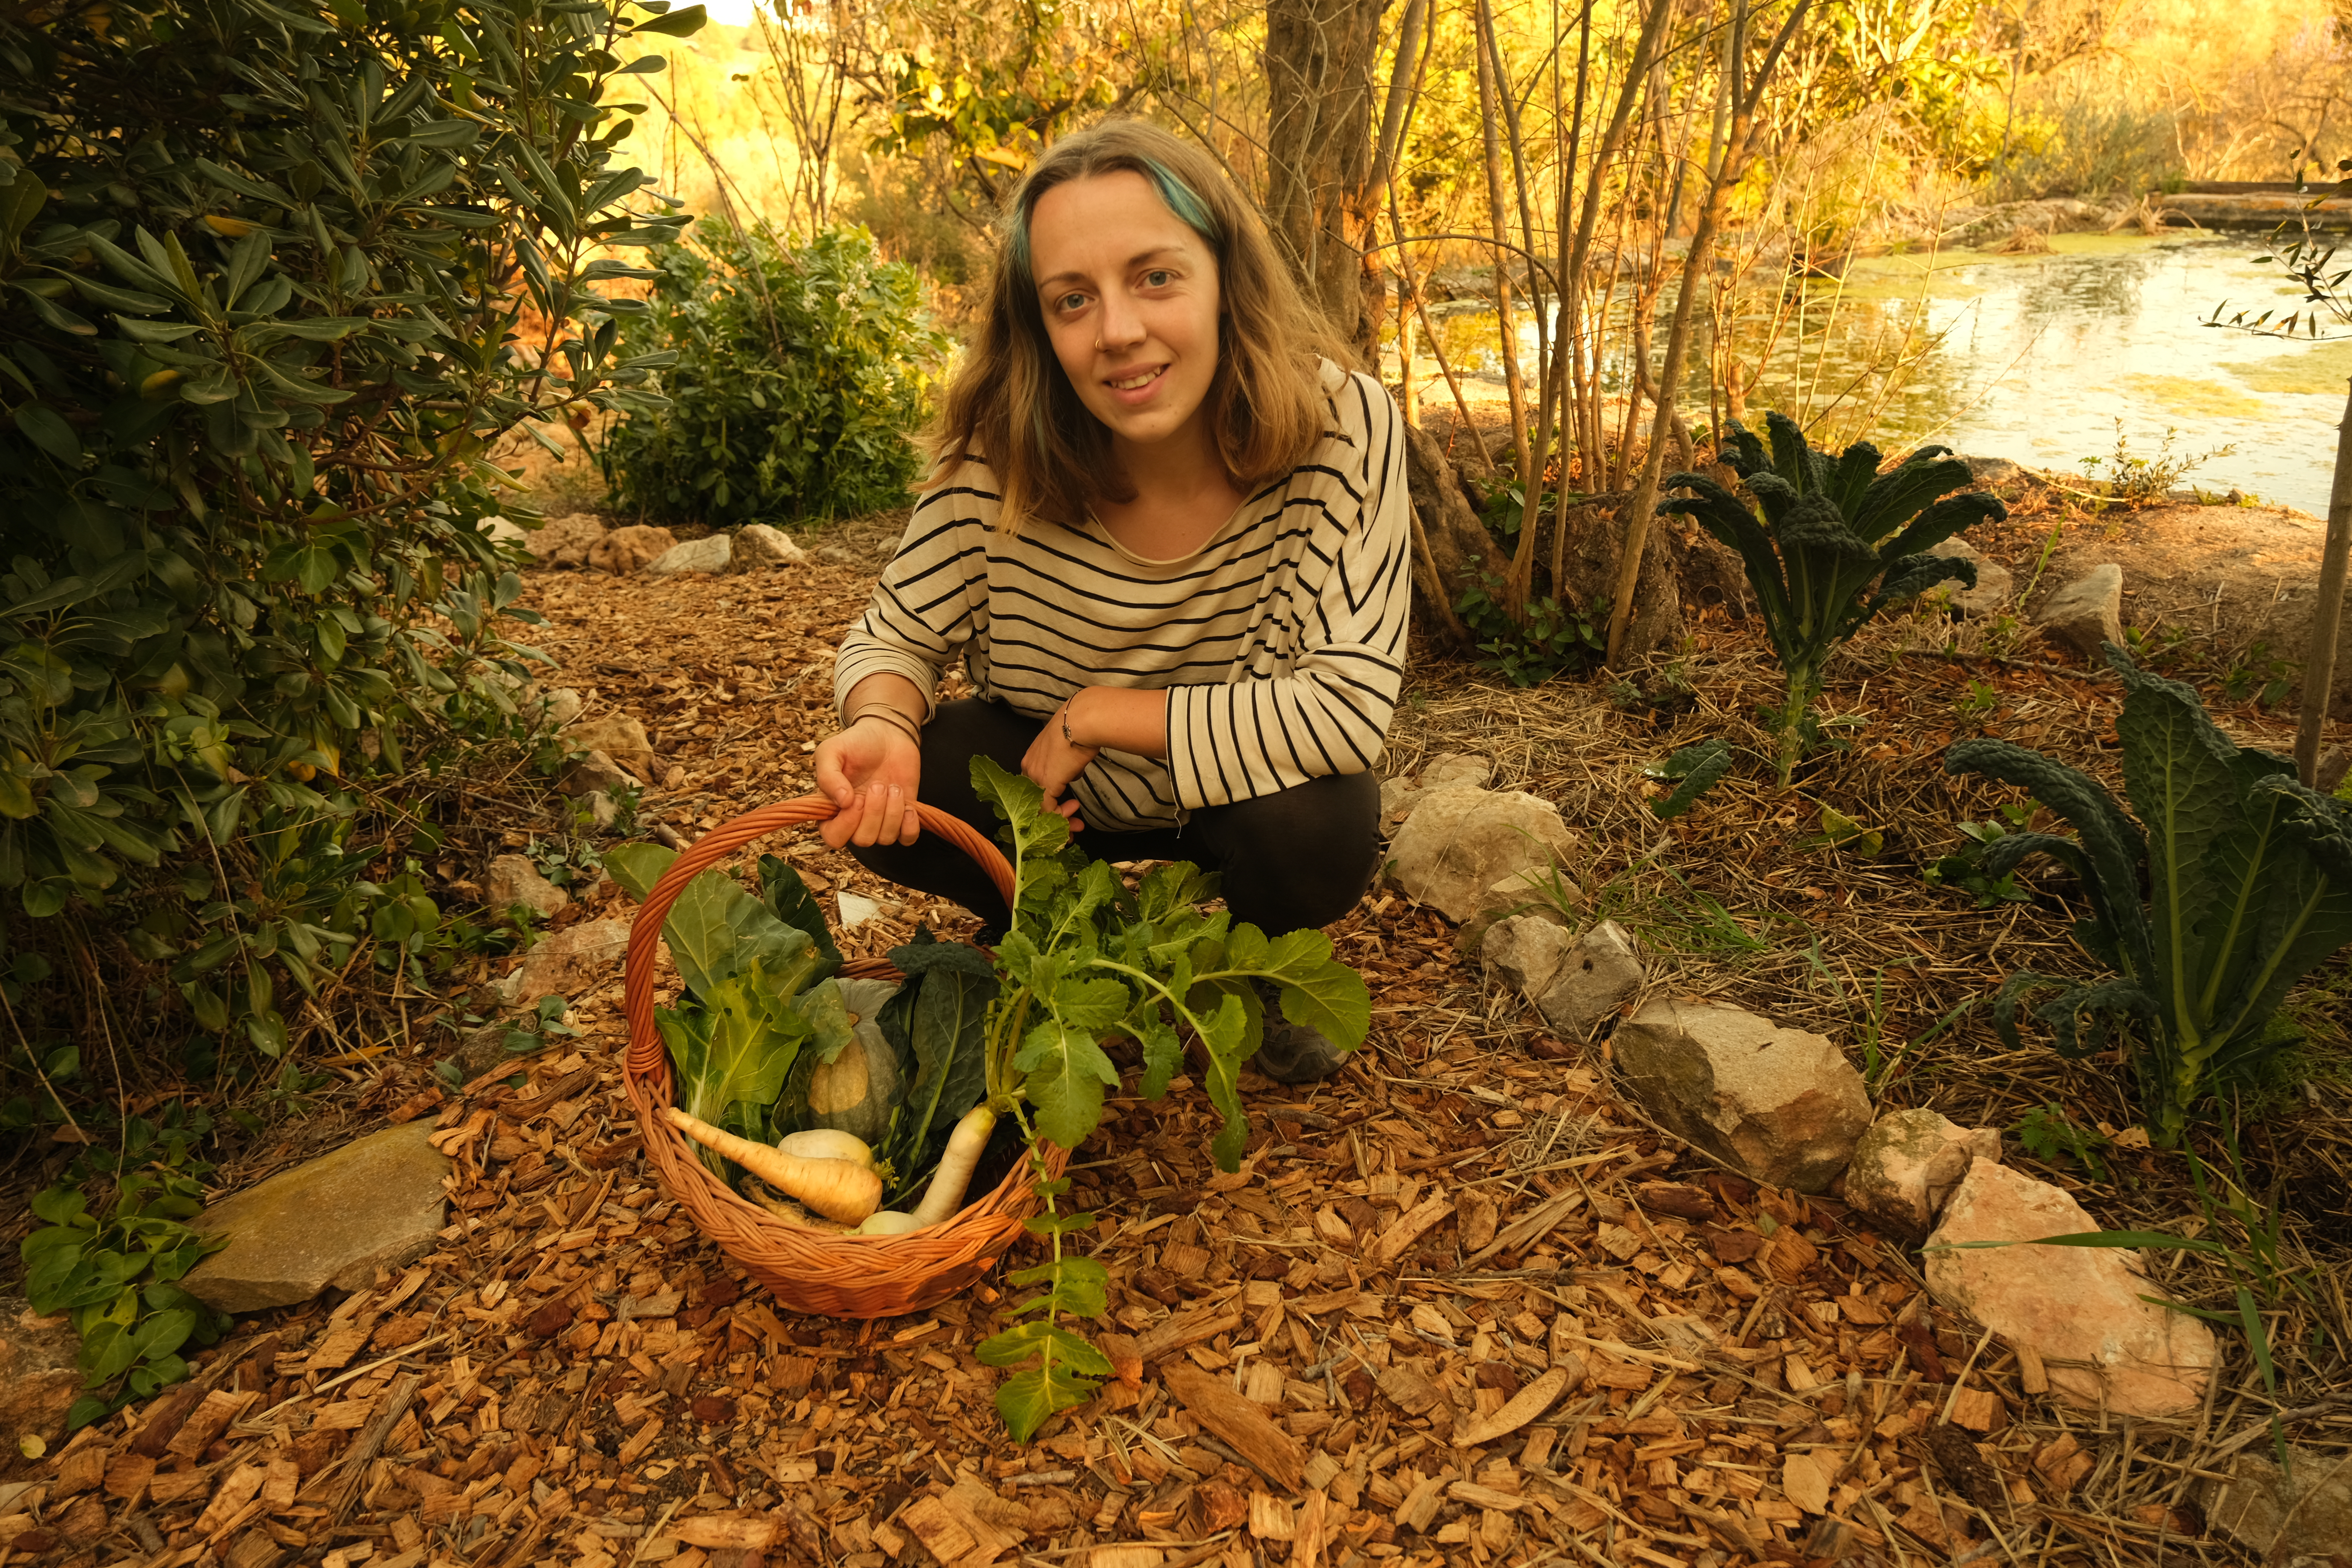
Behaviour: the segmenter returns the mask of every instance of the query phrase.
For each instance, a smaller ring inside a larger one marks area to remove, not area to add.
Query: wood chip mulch
[[[1334,1080],[1301,1090],[1244,1077],[1255,1134],[1239,1175],[1213,1171],[1205,1100],[1184,1080],[1158,1106],[1125,1095],[1070,1168],[1112,1280],[1108,1315],[1090,1328],[1120,1373],[1096,1399],[1016,1447],[990,1407],[999,1374],[972,1355],[1013,1302],[995,1282],[911,1319],[838,1322],[781,1312],[652,1185],[620,1087],[619,976],[572,1000],[576,1038],[454,1095],[387,1074],[393,1120],[432,1119],[456,1163],[438,1248],[366,1289],[247,1319],[185,1386],[89,1429],[0,1495],[0,1568],[570,1568],[1077,1564],[1089,1568],[1433,1568],[1433,1564],[2099,1563],[2241,1561],[2196,1510],[2193,1475],[2269,1432],[2242,1390],[2190,1424],[2135,1423],[2052,1404],[2039,1365],[1928,1301],[1912,1254],[1823,1198],[1754,1187],[1662,1135],[1612,1090],[1605,1055],[1551,1040],[1459,958],[1454,928],[1389,893],[1333,928],[1339,953],[1373,982],[1374,1037]],[[829,705],[829,650],[871,580],[870,541],[768,583],[534,577],[560,682],[645,720],[667,768],[646,812],[688,837],[751,805],[799,794]],[[826,889],[868,892],[885,910],[847,937],[877,952],[924,921],[956,935],[954,912],[882,887],[806,835],[779,838]],[[1791,908],[1843,909],[1796,877]]]

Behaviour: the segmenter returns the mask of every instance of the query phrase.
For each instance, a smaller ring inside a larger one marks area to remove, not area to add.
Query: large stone
[[[1557,922],[1531,913],[1505,918],[1489,925],[1482,939],[1480,953],[1487,966],[1503,981],[1531,1002],[1548,987],[1574,944],[1572,936]]]
[[[1926,1235],[1976,1158],[2000,1161],[2002,1137],[1996,1128],[1963,1129],[1930,1109],[1911,1109],[1888,1112],[1874,1122],[1857,1145],[1845,1180],[1844,1201],[1895,1234],[1915,1240]]]
[[[451,1163],[427,1142],[433,1127],[428,1120],[384,1129],[214,1204],[189,1223],[201,1233],[227,1236],[228,1246],[201,1261],[182,1281],[191,1293],[220,1311],[241,1313],[300,1303],[332,1287],[351,1291],[372,1284],[378,1269],[398,1269],[431,1250],[445,1222],[444,1180]]]
[[[1979,487],[2002,486],[2018,482],[2027,478],[2026,471],[2011,459],[1994,457],[1967,457],[1960,459],[1969,468],[1972,483]]]
[[[1826,1037],[1785,1026],[1741,1009],[1693,998],[1657,998],[1619,1026],[1613,1037],[1615,1058],[1632,1090],[1660,1123],[1759,1183],[1812,1193],[1823,1192],[1846,1163],[1872,1118],[1863,1079]]]
[[[801,565],[807,560],[804,551],[782,531],[767,524],[752,523],[742,526],[735,532],[730,559],[733,569],[739,572]]]
[[[656,760],[648,733],[641,721],[628,714],[606,714],[565,727],[562,736],[570,751],[580,753],[599,750],[641,781],[650,782],[656,775]]]
[[[643,780],[624,769],[603,749],[592,749],[570,763],[560,780],[560,786],[566,794],[577,798],[601,793],[608,795],[616,789],[643,784]]]
[[[624,961],[629,931],[628,921],[609,917],[553,931],[533,946],[514,973],[492,986],[504,1006],[528,1009],[547,994],[559,994],[575,1000],[604,982]]]
[[[1404,823],[1420,799],[1434,790],[1447,788],[1486,788],[1493,779],[1494,763],[1482,754],[1441,752],[1426,760],[1416,775],[1386,779],[1381,785],[1381,821],[1390,830]]]
[[[25,1297],[0,1297],[0,1441],[7,1442],[10,1453],[28,1436],[49,1443],[62,1436],[66,1413],[81,1393],[83,1377],[77,1362],[80,1341],[66,1315],[44,1316],[34,1312]]]
[[[1564,1040],[1587,1041],[1602,1022],[1617,1015],[1622,1006],[1639,994],[1646,977],[1639,946],[1632,933],[1612,921],[1604,921],[1586,932],[1566,952],[1553,975],[1534,997],[1538,1011]]]
[[[2267,1444],[2235,1455],[2222,1467],[2230,1479],[2204,1483],[2204,1507],[2209,1521],[2239,1541],[2265,1563],[2342,1563],[2352,1550],[2352,1453],[2289,1446],[2290,1473],[2283,1475]]]
[[[478,523],[478,529],[496,543],[521,547],[528,554],[531,532],[503,516],[492,515],[481,518]]]
[[[1956,537],[1929,547],[1927,553],[1941,557],[1969,561],[1976,567],[1977,580],[1974,588],[1948,580],[1927,591],[1967,616],[1982,616],[1996,614],[2007,607],[2014,592],[2014,576],[2006,567],[1984,556],[1963,539]]]
[[[548,880],[526,856],[507,853],[492,859],[486,873],[488,908],[499,913],[519,906],[528,908],[543,918],[551,917],[570,904],[570,895]]]
[[[2120,566],[2104,563],[2051,594],[2034,613],[2035,623],[2047,634],[2095,661],[2100,658],[2103,643],[2123,644],[2124,635],[2120,616],[2124,576]]]
[[[2214,1333],[2202,1321],[2142,1299],[2152,1290],[2136,1250],[2065,1247],[2012,1246],[1970,1250],[1941,1250],[1958,1244],[1990,1241],[2017,1242],[2102,1229],[2068,1193],[1989,1160],[1974,1159],[1927,1244],[1925,1274],[1932,1297],[2007,1339],[2040,1353],[2053,1394],[2069,1405],[2140,1417],[2187,1414],[2200,1405],[2217,1358]]]
[[[724,533],[714,533],[704,538],[677,543],[641,568],[646,573],[657,575],[674,575],[685,574],[722,574],[728,571],[732,558],[732,548],[730,536]]]
[[[634,525],[609,531],[588,546],[584,560],[589,568],[614,574],[633,574],[673,547],[677,541],[668,529],[646,525]]]
[[[607,534],[604,520],[592,513],[574,513],[548,521],[526,543],[537,564],[551,567],[585,568],[589,563],[590,551]]]
[[[1449,919],[1460,924],[1500,903],[1495,885],[1528,871],[1544,869],[1567,855],[1578,840],[1553,805],[1524,792],[1495,792],[1475,787],[1450,787],[1424,792],[1392,844],[1392,878],[1409,897],[1439,909]]]

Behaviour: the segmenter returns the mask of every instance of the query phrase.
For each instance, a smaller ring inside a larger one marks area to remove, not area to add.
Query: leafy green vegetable
[[[792,976],[808,973],[807,965],[790,963],[781,976],[761,959],[717,985],[702,1005],[656,1010],[656,1021],[678,1073],[680,1108],[705,1121],[758,1137],[795,1063],[817,1053],[803,1049],[817,1041],[817,1029],[791,990]],[[698,1154],[716,1175],[727,1176],[727,1162],[706,1148]],[[803,956],[811,945],[804,935],[793,931]],[[841,1021],[837,1037],[846,1039],[846,1019]]]
[[[2095,780],[2044,755],[1994,740],[1966,740],[1946,752],[1947,772],[1974,773],[2024,786],[2074,826],[2076,837],[2027,832],[1999,839],[1981,855],[1981,875],[1997,879],[2031,855],[2048,854],[2078,876],[2091,913],[2074,928],[2084,947],[2118,974],[2087,984],[2022,971],[2009,977],[1996,998],[1995,1026],[2013,1044],[2021,1000],[2040,988],[2059,993],[2032,1012],[2052,1028],[2061,1053],[2074,1058],[2101,1048],[2116,1026],[2138,1047],[2132,1061],[2149,1135],[2164,1147],[2177,1143],[2191,1110],[2225,1084],[2254,1076],[2296,1037],[2276,1016],[2289,989],[2352,940],[2352,807],[2301,785],[2287,760],[2232,742],[2217,729],[2190,689],[2139,670],[2114,644],[2105,652],[2127,689],[2118,725],[2126,786],[2138,823]]]
[[[837,969],[844,961],[824,914],[797,869],[774,855],[762,855],[758,864],[765,906],[779,921],[807,933],[831,967]]]
[[[1663,821],[1683,814],[1728,771],[1734,759],[1728,744],[1720,738],[1711,737],[1688,747],[1679,748],[1662,763],[1644,770],[1650,776],[1664,781],[1678,781],[1671,794],[1651,804],[1654,816]]]
[[[901,1053],[903,1079],[910,1084],[880,1153],[898,1174],[890,1200],[895,1205],[924,1189],[957,1121],[987,1095],[985,1027],[988,1011],[1001,989],[993,966],[979,950],[961,944],[940,942],[919,931],[916,941],[891,952],[890,960],[908,978],[877,1018],[885,1036]]]
[[[1937,445],[1922,447],[1884,476],[1877,473],[1882,453],[1869,443],[1857,443],[1837,458],[1812,451],[1797,424],[1778,412],[1767,415],[1770,448],[1737,421],[1727,422],[1727,441],[1718,452],[1764,509],[1761,521],[1741,499],[1704,475],[1680,472],[1665,480],[1667,488],[1692,490],[1696,498],[1668,500],[1657,511],[1686,515],[1739,554],[1786,677],[1786,700],[1777,717],[1780,782],[1785,786],[1814,731],[1809,717],[1830,652],[1888,605],[1948,579],[1974,586],[1974,564],[1926,552],[1976,521],[2007,517],[2001,502],[1981,492],[1946,494],[1971,480],[1968,466]]]
[[[1015,1440],[1025,1442],[1053,1415],[1084,1403],[1115,1369],[1107,1356],[1080,1335],[1055,1321],[1062,1312],[1083,1319],[1099,1316],[1108,1310],[1108,1268],[1097,1259],[1065,1254],[1064,1237],[1094,1225],[1093,1214],[1059,1215],[1056,1202],[1069,1189],[1068,1178],[1049,1179],[1033,1150],[1035,1176],[1046,1212],[1025,1222],[1027,1228],[1048,1240],[1052,1252],[1046,1263],[1008,1276],[1014,1286],[1045,1285],[1047,1289],[1013,1310],[1019,1321],[976,1345],[974,1354],[985,1364],[1009,1368],[1036,1363],[1003,1382],[994,1402]]]

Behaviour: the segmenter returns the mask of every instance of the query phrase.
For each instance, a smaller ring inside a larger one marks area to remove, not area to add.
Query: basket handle
[[[653,1016],[653,988],[658,940],[669,910],[691,879],[745,844],[788,826],[824,822],[836,815],[837,806],[821,795],[813,795],[754,808],[712,829],[683,851],[651,889],[633,921],[625,958],[625,1005],[630,1037],[625,1068],[631,1077],[651,1072],[664,1061],[664,1052]],[[924,829],[940,836],[973,859],[989,877],[1010,908],[1015,900],[1012,868],[997,846],[961,819],[919,800],[912,805]]]

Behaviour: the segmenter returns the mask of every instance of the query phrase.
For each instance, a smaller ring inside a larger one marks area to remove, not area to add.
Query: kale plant
[[[1948,493],[1970,482],[1969,468],[1942,447],[1924,447],[1882,476],[1878,447],[1859,442],[1836,458],[1812,451],[1796,423],[1779,412],[1767,415],[1770,447],[1735,420],[1727,424],[1727,441],[1717,455],[1735,470],[1764,510],[1761,520],[1740,498],[1704,475],[1680,472],[1665,482],[1696,495],[1663,503],[1658,512],[1687,515],[1739,554],[1786,677],[1786,699],[1776,717],[1778,776],[1785,787],[1814,731],[1810,714],[1829,654],[1883,609],[1948,579],[1974,586],[1974,564],[1926,552],[1977,521],[2007,516],[2003,504],[1984,492]]]
[[[2126,784],[2137,823],[2095,780],[2042,754],[1995,740],[1964,740],[1947,750],[1947,772],[1975,773],[2027,788],[2075,827],[2075,837],[2021,832],[1988,845],[1979,864],[1984,877],[2000,879],[2029,856],[2046,853],[2078,875],[2090,912],[2074,928],[2084,947],[2116,973],[2086,984],[2021,971],[2006,980],[1996,1000],[1995,1026],[2014,1044],[2018,1006],[2034,990],[2056,989],[2032,1014],[2052,1027],[2060,1052],[2075,1058],[2101,1048],[2117,1027],[2128,1043],[2147,1131],[2158,1144],[2175,1145],[2193,1108],[2228,1084],[2254,1077],[2296,1037],[2278,1015],[2288,990],[2352,940],[2352,806],[2301,785],[2288,760],[2233,742],[2214,725],[2191,689],[2141,671],[2112,643],[2105,653],[2127,689],[2118,725]]]

